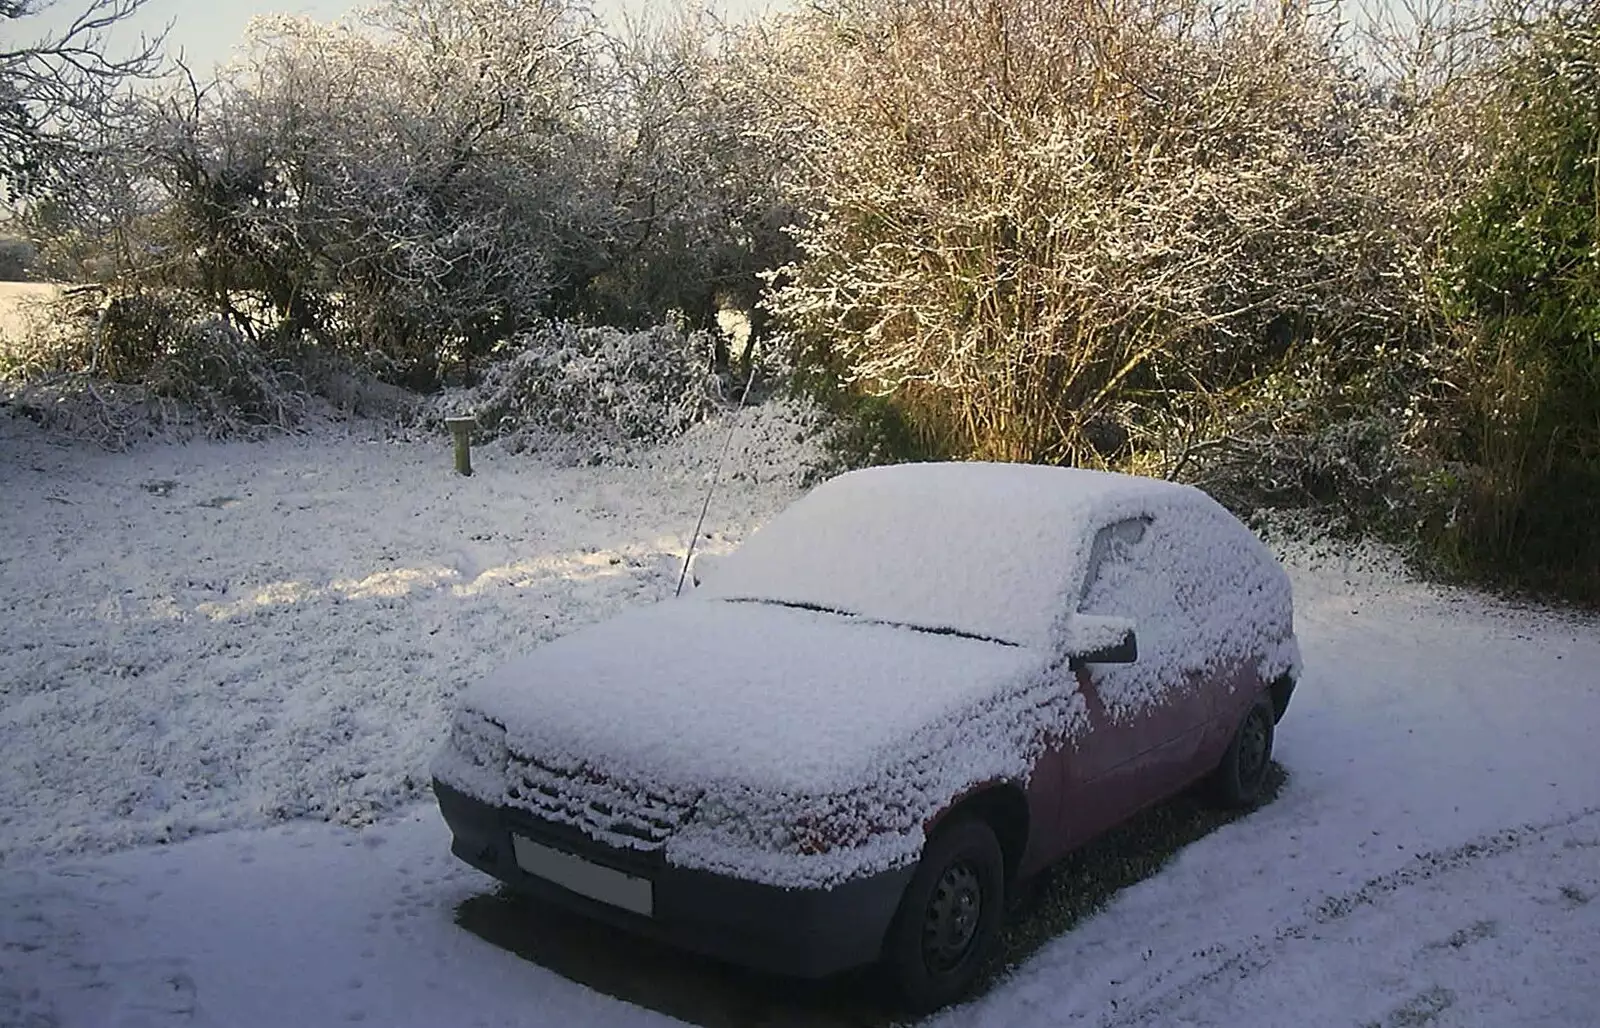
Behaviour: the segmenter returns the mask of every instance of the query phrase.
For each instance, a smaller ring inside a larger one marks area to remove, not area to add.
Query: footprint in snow
[[[112,1028],[158,1028],[175,1024],[209,1025],[199,1012],[197,988],[181,960],[162,959],[103,965],[103,973],[118,992],[105,1023]]]
[[[1455,995],[1451,990],[1434,986],[1417,994],[1398,1006],[1382,1021],[1369,1022],[1361,1028],[1420,1028],[1433,1022],[1455,1003]]]
[[[1479,920],[1454,932],[1445,939],[1426,944],[1423,949],[1461,949],[1473,943],[1495,937],[1499,932],[1499,924],[1493,920]]]

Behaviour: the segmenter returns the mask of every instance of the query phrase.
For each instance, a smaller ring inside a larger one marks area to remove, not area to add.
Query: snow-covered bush
[[[605,268],[587,282],[580,306],[596,322],[643,325],[675,312],[696,327],[710,328],[721,306],[739,308],[761,323],[765,314],[756,302],[762,290],[762,273],[795,259],[794,243],[787,231],[795,216],[776,185],[788,163],[787,151],[750,131],[770,102],[750,71],[763,66],[767,49],[759,29],[728,24],[709,7],[668,4],[625,25],[615,43],[611,100],[594,110],[592,128],[604,157],[593,173],[606,181]]]
[[[426,418],[431,423],[454,414],[473,413],[484,436],[500,439],[512,450],[569,450],[593,460],[614,448],[665,441],[681,434],[715,410],[723,391],[712,366],[713,340],[709,333],[685,333],[669,325],[634,331],[554,322],[516,337],[473,387],[442,392],[427,405]]]
[[[761,272],[789,258],[788,215],[772,181],[782,155],[742,131],[759,99],[736,74],[742,52],[709,14],[688,14],[617,37],[605,34],[585,0],[384,0],[336,24],[277,15],[254,21],[238,57],[207,84],[177,81],[145,98],[139,156],[107,170],[126,184],[113,195],[139,201],[111,219],[133,244],[113,247],[118,275],[191,289],[218,313],[265,333],[381,357],[391,382],[431,390],[546,318],[577,318],[638,328],[671,316],[708,329],[723,306],[760,315]],[[243,292],[261,298],[263,317],[235,310],[230,299]]]
[[[793,491],[808,488],[842,470],[836,460],[833,436],[839,429],[839,418],[804,397],[773,396],[707,419],[671,442],[630,454],[618,454],[616,463],[646,467],[667,480],[707,480],[720,459],[724,481],[786,483]]]
[[[1415,516],[1422,461],[1403,443],[1403,427],[1396,419],[1375,415],[1362,419],[1343,419],[1297,431],[1226,438],[1196,457],[1185,474],[1236,512],[1252,516],[1265,509],[1299,509],[1338,534],[1388,534],[1388,530],[1405,528]]]
[[[146,383],[155,394],[184,402],[212,425],[212,434],[230,434],[264,428],[290,429],[305,414],[306,398],[303,383],[288,360],[271,357],[242,336],[238,329],[222,320],[213,318],[193,322],[174,338],[169,349],[154,365]]]
[[[817,363],[863,392],[887,397],[942,450],[1000,459],[1116,465],[1138,454],[1138,418],[1188,394],[1213,396],[1249,385],[1298,348],[1411,340],[1428,309],[1425,243],[1437,226],[1437,204],[1411,187],[1409,170],[1421,162],[1413,126],[1347,55],[1336,21],[1313,12],[1293,17],[1279,4],[1140,0],[1108,10],[1088,0],[857,0],[804,6],[794,14],[770,71],[780,111],[759,129],[796,154],[787,184],[806,216],[795,235],[802,257],[779,278],[769,302]]]
[[[178,81],[144,98],[141,156],[129,173],[143,208],[120,219],[133,244],[117,252],[118,274],[185,288],[253,335],[339,347],[384,358],[395,381],[425,389],[563,304],[603,266],[606,201],[595,194],[606,175],[579,112],[599,104],[593,17],[581,3],[551,0],[509,5],[495,0],[391,0],[334,25],[288,16],[256,20],[239,55],[211,84]],[[262,312],[239,311],[232,300],[242,293],[258,299]]]
[[[268,354],[225,320],[198,314],[183,295],[140,293],[122,295],[79,290],[49,304],[49,317],[36,323],[26,336],[8,344],[0,375],[5,380],[4,399],[20,413],[60,433],[116,450],[149,438],[223,437],[292,430],[306,415],[309,398],[294,355]]]
[[[1459,430],[1448,452],[1469,467],[1454,477],[1456,499],[1450,520],[1430,527],[1427,540],[1436,560],[1449,570],[1560,591],[1589,604],[1600,604],[1600,174],[1600,9],[1590,0],[1549,0],[1539,4],[1498,7],[1488,72],[1489,99],[1480,110],[1481,152],[1490,155],[1487,173],[1453,223],[1442,277],[1458,327],[1460,394],[1450,419]]]

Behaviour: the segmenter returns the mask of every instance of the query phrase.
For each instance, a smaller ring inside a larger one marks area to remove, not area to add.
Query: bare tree
[[[597,151],[584,126],[585,111],[598,102],[590,77],[597,41],[588,10],[577,0],[508,4],[498,0],[397,0],[344,23],[326,24],[288,16],[263,17],[252,25],[243,57],[208,83],[177,79],[146,97],[140,156],[157,201],[142,249],[162,284],[195,289],[207,305],[264,342],[307,340],[343,344],[388,364],[393,374],[415,384],[430,385],[439,369],[471,361],[559,304],[602,267],[605,202],[590,184]],[[234,301],[242,295],[265,307],[254,314]]]
[[[148,0],[91,0],[87,7],[63,27],[23,43],[18,29],[53,5],[51,0],[0,0],[0,156],[0,197],[11,200],[59,187],[76,159],[102,145],[124,115],[124,86],[133,80],[153,77],[160,69],[164,35],[142,36],[132,51],[118,56],[110,51],[112,29],[139,11]]]
[[[705,9],[684,7],[655,19],[631,20],[611,43],[612,102],[591,120],[605,154],[600,171],[611,211],[607,234],[607,268],[592,291],[595,312],[606,321],[654,320],[670,309],[700,327],[709,327],[720,305],[755,312],[764,270],[794,259],[792,240],[784,229],[795,220],[777,185],[787,163],[784,151],[750,131],[767,105],[750,73],[764,58],[760,34],[726,24]]]

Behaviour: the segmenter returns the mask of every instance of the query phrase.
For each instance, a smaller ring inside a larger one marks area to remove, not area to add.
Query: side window
[[[1099,585],[1110,575],[1113,566],[1127,562],[1143,540],[1151,521],[1149,517],[1137,517],[1119,521],[1103,527],[1098,531],[1092,544],[1088,568],[1079,598],[1080,610],[1090,612],[1086,606]]]
[[[1211,541],[1211,545],[1187,545],[1175,547],[1171,556],[1174,596],[1178,609],[1196,624],[1202,623],[1221,609],[1236,606],[1236,596],[1246,591],[1249,562],[1240,559],[1239,533],[1241,529],[1230,517],[1203,510],[1190,511],[1185,522],[1186,535],[1191,542],[1196,539]]]

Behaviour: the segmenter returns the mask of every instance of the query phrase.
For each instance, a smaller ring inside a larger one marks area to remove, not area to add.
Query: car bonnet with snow
[[[1039,656],[1024,648],[940,633],[919,632],[838,615],[761,603],[687,599],[640,608],[566,636],[513,663],[468,692],[463,709],[504,725],[509,749],[557,766],[591,765],[611,776],[674,789],[747,788],[773,793],[823,793],[849,789],[920,730],[1026,680],[1039,666]],[[897,681],[916,684],[908,689],[873,687]]]
[[[517,806],[547,820],[570,823],[608,845],[638,849],[665,848],[670,859],[692,867],[735,863],[734,851],[800,850],[805,844],[791,835],[798,820],[830,806],[858,802],[875,809],[891,804],[880,786],[898,780],[919,754],[946,747],[928,736],[944,724],[980,733],[983,712],[1027,693],[1041,666],[1039,654],[1026,648],[762,603],[707,600],[698,597],[639,608],[546,645],[467,692],[452,740],[435,764],[435,776],[469,795]],[[903,801],[904,822],[872,826],[909,833],[921,826]],[[814,840],[811,849],[845,840]],[[756,870],[742,860],[746,878]]]

